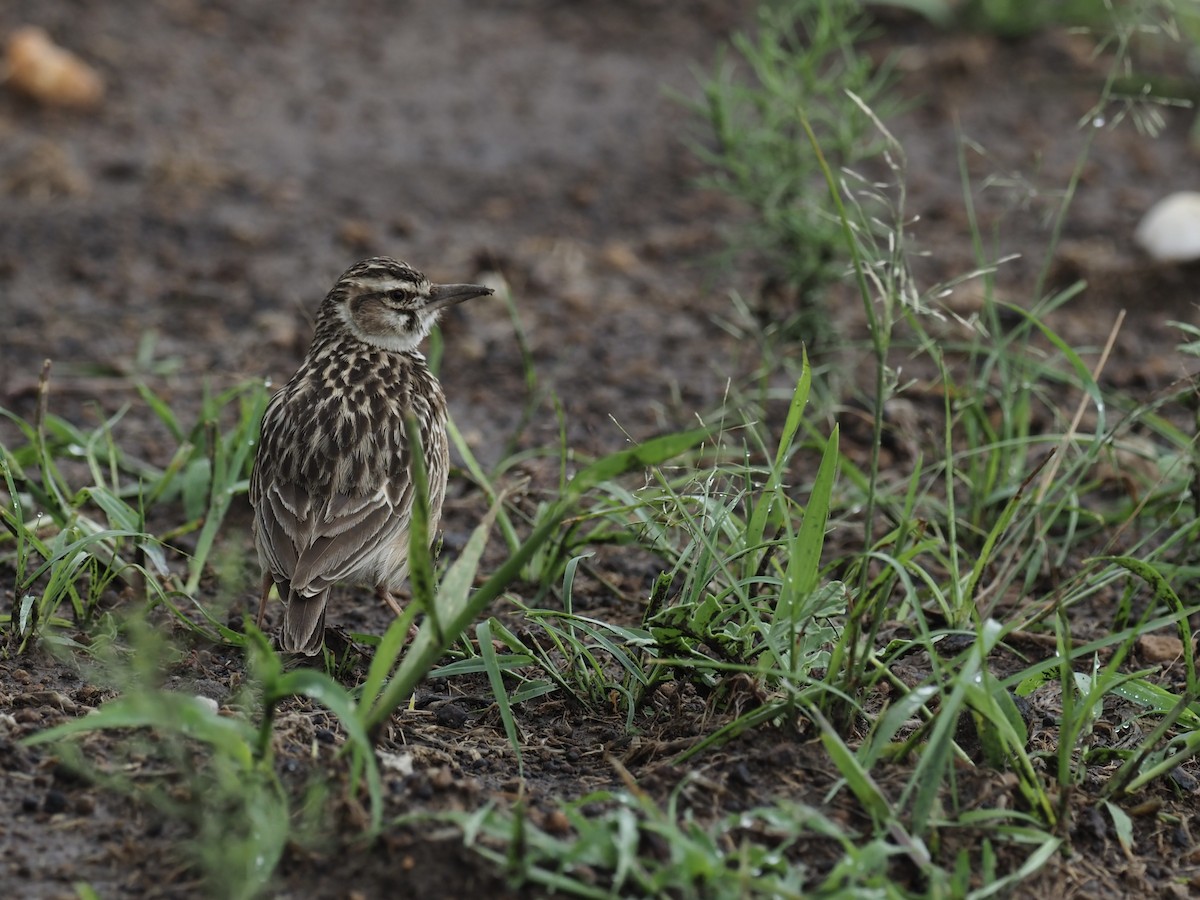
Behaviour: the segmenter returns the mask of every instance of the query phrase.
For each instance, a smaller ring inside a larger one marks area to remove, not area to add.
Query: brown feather
[[[280,649],[286,652],[301,653],[311,656],[320,653],[323,644],[325,615],[327,607],[328,591],[326,590],[313,597],[307,597],[289,590],[280,637]]]

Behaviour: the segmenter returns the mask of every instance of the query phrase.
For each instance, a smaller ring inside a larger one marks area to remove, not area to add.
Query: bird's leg
[[[403,614],[403,609],[385,586],[378,586],[376,590],[377,597],[388,606],[389,606],[398,618]]]
[[[388,606],[389,606],[398,618],[403,615],[404,610],[386,587],[381,585],[376,587],[376,596]],[[412,642],[415,638],[419,630],[415,620],[409,627],[406,642]]]
[[[263,575],[260,604],[256,621],[256,627],[261,630],[266,608],[273,582],[272,574],[268,573]]]

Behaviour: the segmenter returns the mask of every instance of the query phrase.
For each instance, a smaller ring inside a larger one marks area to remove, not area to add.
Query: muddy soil
[[[502,276],[511,287],[539,384],[532,397],[510,314],[500,301],[458,307],[446,322],[442,379],[458,425],[484,465],[495,464],[513,447],[555,447],[560,424],[547,397],[559,397],[569,446],[590,454],[686,424],[720,404],[727,381],[753,372],[758,348],[729,334],[729,288],[754,298],[767,276],[750,259],[731,269],[711,264],[744,210],[693,183],[702,170],[686,142],[705,133],[669,92],[695,93],[694,66],[709,66],[732,29],[750,22],[750,3],[417,0],[413,2],[77,4],[68,0],[10,0],[0,7],[0,34],[35,23],[101,70],[108,93],[95,111],[55,110],[0,89],[0,405],[32,417],[42,360],[53,360],[51,410],[88,428],[129,404],[117,434],[123,447],[162,466],[172,446],[134,391],[141,379],[185,414],[203,393],[253,379],[286,380],[304,351],[318,300],[349,263],[371,254],[397,255],[444,282]],[[1167,108],[1163,135],[1151,140],[1128,126],[1079,129],[1106,74],[1086,37],[1057,31],[1016,42],[937,31],[915,19],[887,18],[871,52],[895,53],[909,110],[889,123],[906,151],[912,240],[930,254],[916,269],[930,283],[975,269],[957,162],[960,136],[982,149],[965,154],[977,211],[993,257],[1019,253],[996,277],[1004,297],[1028,303],[1050,240],[1050,217],[1086,141],[1092,141],[1051,280],[1088,279],[1089,289],[1056,315],[1055,327],[1078,348],[1101,346],[1121,308],[1129,309],[1105,381],[1152,395],[1185,374],[1169,319],[1194,320],[1195,273],[1155,267],[1139,256],[1129,237],[1142,211],[1169,191],[1195,187],[1200,168],[1187,142],[1191,113]],[[179,826],[77,777],[49,751],[19,747],[17,738],[94,708],[114,691],[94,673],[40,651],[0,657],[0,879],[17,897],[69,897],[80,880],[107,896],[191,896],[197,874],[176,854]],[[714,726],[700,699],[686,697],[673,715],[649,716],[632,735],[621,718],[591,715],[552,699],[523,707],[527,803],[543,817],[553,799],[622,785],[611,754],[654,796],[666,798],[681,778],[670,756]],[[519,786],[511,751],[481,681],[426,684],[413,715],[390,731],[388,745],[416,750],[416,774],[390,776],[391,814],[511,802]],[[375,846],[347,853],[338,836],[290,850],[278,877],[279,896],[506,895],[511,888],[455,834],[396,829]],[[1105,824],[1089,818],[1071,835],[1076,854],[1051,860],[1029,888],[1072,896],[1151,895],[1181,873],[1164,848],[1195,846],[1161,817],[1140,822],[1135,853],[1126,857]],[[706,757],[707,793],[687,800],[707,817],[788,796],[820,806],[834,775],[803,740],[762,731]],[[656,570],[645,560],[601,553],[575,602],[634,622]],[[241,657],[223,648],[193,646],[169,677],[223,702],[244,676]],[[453,488],[444,524],[451,550],[477,522],[484,501],[463,482]],[[298,703],[284,723],[300,747],[317,746],[335,725]],[[382,632],[387,618],[347,592],[339,625]],[[846,348],[862,336],[854,299],[833,306]],[[1155,799],[1187,821],[1194,810],[1195,782]],[[244,508],[231,514],[224,545],[251,553]],[[254,600],[249,571],[228,613],[235,621]],[[815,844],[807,862],[820,872],[838,849]],[[13,604],[12,572],[0,568],[0,606]],[[96,738],[86,750],[100,760],[109,745]]]

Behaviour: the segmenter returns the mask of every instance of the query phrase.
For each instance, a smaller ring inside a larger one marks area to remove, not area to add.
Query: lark
[[[448,306],[494,292],[476,284],[434,284],[408,264],[383,256],[358,262],[342,275],[319,307],[314,339],[297,373],[271,400],[264,415],[248,494],[254,510],[253,531],[263,574],[258,620],[260,627],[273,585],[286,605],[279,640],[281,650],[313,656],[321,652],[330,587],[340,582],[368,585],[399,615],[400,608],[393,594],[403,586],[408,568],[409,530],[414,494],[405,418],[412,415],[418,426],[429,486],[430,534],[437,533],[449,469],[446,401],[441,387],[418,348]]]

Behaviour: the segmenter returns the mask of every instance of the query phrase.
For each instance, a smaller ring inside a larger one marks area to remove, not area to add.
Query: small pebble
[[[98,104],[104,94],[104,84],[98,73],[74,54],[56,45],[43,29],[31,26],[15,29],[8,40],[7,51],[8,80],[11,85],[43,104],[79,108],[92,107]]]
[[[65,812],[69,807],[69,802],[66,794],[59,790],[55,789],[50,789],[46,795],[43,804],[43,811],[49,814],[55,814]]]
[[[1140,221],[1133,238],[1153,259],[1163,262],[1183,262],[1200,259],[1200,192],[1182,190],[1155,203]]]
[[[215,715],[219,713],[219,704],[216,699],[203,695],[194,695],[195,701],[209,712]]]
[[[1145,661],[1152,663],[1168,663],[1183,657],[1183,645],[1179,638],[1171,635],[1144,634],[1137,639],[1137,648],[1139,653]]]
[[[546,816],[543,826],[544,830],[556,836],[563,836],[569,834],[572,829],[571,823],[567,816],[560,810],[553,810]]]
[[[337,743],[337,736],[333,730],[326,728],[318,728],[314,736],[318,742],[330,745]]]
[[[468,712],[455,703],[445,703],[437,708],[435,712],[435,720],[439,726],[457,729],[462,727],[468,719]]]
[[[395,773],[401,776],[410,776],[414,770],[412,753],[396,753],[385,751],[377,751],[380,767],[385,771]]]

